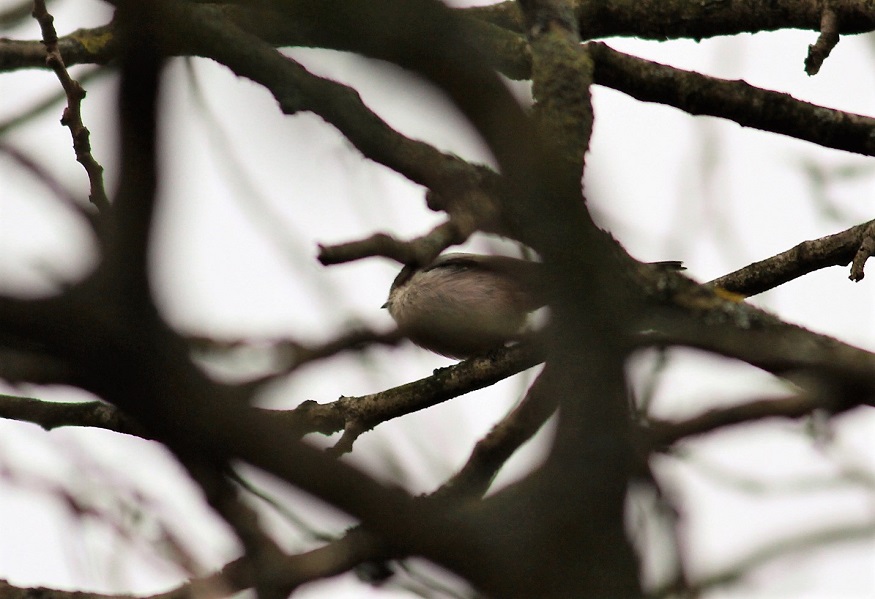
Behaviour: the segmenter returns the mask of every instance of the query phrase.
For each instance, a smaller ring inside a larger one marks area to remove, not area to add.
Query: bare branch
[[[333,339],[318,345],[304,343],[293,339],[220,339],[198,335],[187,335],[186,340],[195,351],[224,353],[233,350],[256,346],[273,353],[276,360],[280,363],[276,371],[246,382],[240,387],[256,389],[265,383],[290,374],[301,367],[312,362],[328,358],[347,351],[361,351],[372,345],[395,345],[403,338],[397,330],[386,332],[379,332],[366,329],[354,329],[344,333]]]
[[[47,12],[45,0],[34,0],[33,16],[40,24],[46,52],[46,65],[53,70],[61,83],[67,97],[67,104],[60,123],[69,128],[72,136],[76,159],[84,167],[90,182],[90,201],[102,212],[108,211],[110,206],[103,183],[103,168],[92,156],[90,142],[90,132],[82,123],[81,103],[85,96],[85,92],[81,85],[69,75],[60,52],[57,34],[54,28],[52,15]]]
[[[815,44],[808,47],[808,55],[805,60],[805,72],[810,76],[816,75],[819,71],[824,61],[839,42],[839,29],[838,16],[835,10],[832,6],[830,0],[826,0],[823,5],[820,27],[820,34]]]
[[[817,0],[778,0],[767,2],[701,2],[694,0],[667,2],[660,0],[640,0],[635,2],[575,2],[577,17],[582,36],[588,39],[623,36],[660,40],[684,38],[697,39],[792,28],[816,31],[821,30],[822,8],[823,3]],[[875,28],[875,20],[867,3],[859,0],[834,0],[831,4],[838,17],[842,34],[864,33]],[[465,9],[466,14],[514,31],[523,32],[523,19],[517,2],[506,1],[501,3]]]
[[[846,265],[853,260],[854,264],[851,270],[850,280],[860,281],[863,277],[863,264],[870,254],[866,249],[874,243],[875,221],[870,221],[837,233],[814,240],[805,241],[786,251],[708,282],[709,287],[719,288],[748,297],[763,292],[820,269],[832,266]]]
[[[474,358],[440,370],[430,377],[370,395],[357,397],[345,397],[327,404],[306,401],[293,410],[278,410],[256,409],[259,413],[280,423],[286,428],[284,434],[290,437],[300,437],[308,433],[317,432],[327,435],[343,430],[366,432],[382,422],[408,414],[493,384],[539,363],[543,358],[533,346],[516,345],[498,351],[486,357]],[[95,427],[149,439],[154,437],[114,406],[101,402],[61,403],[13,396],[0,396],[0,417],[35,423],[48,430],[65,426]]]
[[[370,345],[396,345],[402,338],[399,332],[395,330],[383,333],[367,330],[354,330],[346,333],[333,340],[317,346],[313,346],[296,343],[284,343],[279,345],[277,349],[288,357],[288,365],[283,370],[283,374],[288,374],[306,364],[333,356],[343,352],[359,350]]]
[[[663,65],[617,52],[603,43],[589,43],[589,47],[595,62],[595,82],[628,94],[636,99],[673,106],[694,115],[709,115],[728,119],[747,127],[774,132],[828,147],[870,156],[875,155],[875,139],[871,135],[875,122],[873,118],[823,107],[798,100],[787,94],[758,88],[741,81],[729,81]]]
[[[350,431],[335,452],[340,453],[351,450],[352,443],[357,436],[371,429],[379,423],[430,407],[447,400],[488,386],[538,364],[543,358],[539,350],[530,345],[519,344],[494,352],[484,357],[471,358],[453,366],[437,370],[432,376],[374,394],[357,397],[343,397],[329,404],[304,403],[294,412],[301,412],[300,416],[312,426],[319,425],[318,432],[329,434],[339,430]]]
[[[745,303],[725,300],[715,294],[712,305],[707,305],[705,296],[676,298],[677,306],[690,312],[682,315],[664,312],[648,314],[640,323],[645,332],[639,335],[641,345],[662,347],[675,345],[697,348],[740,360],[777,375],[790,378],[808,387],[807,391],[832,397],[837,403],[832,409],[846,409],[855,405],[875,405],[875,354],[828,337],[782,321]]]
[[[294,114],[300,111],[312,111],[334,126],[367,158],[392,169],[411,180],[439,193],[446,201],[442,207],[457,221],[460,231],[451,236],[457,238],[479,227],[496,233],[502,231],[502,225],[497,220],[498,212],[494,195],[498,177],[492,170],[469,164],[456,156],[439,151],[429,144],[403,136],[392,128],[364,104],[356,91],[348,86],[311,74],[298,63],[280,53],[268,43],[241,28],[218,7],[184,3],[169,6],[173,30],[166,31],[172,52],[209,57],[225,65],[238,75],[253,80],[272,92],[284,114]],[[274,15],[274,20],[286,17]]]
[[[463,243],[473,231],[462,231],[452,219],[442,223],[423,236],[407,241],[402,241],[383,233],[378,233],[366,239],[332,246],[319,246],[319,261],[325,265],[339,264],[373,256],[384,256],[395,260],[403,264],[429,264],[442,251],[451,245]]]
[[[477,442],[464,466],[452,477],[432,494],[436,496],[460,498],[482,496],[487,490],[494,477],[507,460],[527,441],[532,438],[556,410],[558,406],[558,396],[544,391],[543,372],[534,382],[521,402],[506,416],[492,428],[488,434]]]
[[[870,221],[863,231],[861,240],[858,249],[855,253],[853,259],[849,279],[853,281],[858,282],[864,278],[864,267],[865,263],[875,252],[875,221]]]
[[[0,418],[10,419],[34,423],[47,430],[68,426],[92,427],[149,438],[143,429],[113,406],[100,401],[84,402],[52,402],[31,398],[0,394]]]
[[[644,432],[655,450],[664,451],[680,440],[708,433],[729,426],[752,422],[768,418],[799,418],[808,415],[817,410],[840,411],[853,407],[850,403],[842,403],[835,398],[820,396],[813,394],[799,394],[782,397],[749,401],[739,405],[710,409],[698,415],[682,421],[670,421],[651,419],[643,423]]]
[[[70,66],[78,64],[105,64],[118,56],[118,46],[113,25],[106,25],[89,29],[81,29],[59,38],[57,42],[59,50],[65,58],[65,64]],[[0,38],[0,72],[31,68],[46,68],[46,48],[41,41],[25,41]]]

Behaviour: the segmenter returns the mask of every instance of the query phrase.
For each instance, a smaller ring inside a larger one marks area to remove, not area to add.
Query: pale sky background
[[[389,317],[380,309],[398,266],[380,258],[324,269],[315,259],[317,243],[342,242],[385,230],[408,238],[425,232],[442,218],[424,207],[423,190],[382,167],[365,161],[335,130],[313,115],[282,116],[267,91],[206,60],[174,61],[168,70],[164,95],[163,182],[155,245],[155,283],[167,318],[187,332],[256,340],[289,336],[314,342],[332,337],[354,322],[389,328]],[[595,88],[596,126],[587,165],[586,191],[597,218],[640,260],[683,259],[692,277],[705,281],[808,240],[872,219],[875,176],[870,159],[634,100],[610,89]],[[65,429],[46,433],[31,425],[0,420],[0,496],[0,576],[14,584],[112,592],[155,593],[179,583],[184,575],[153,547],[163,521],[176,532],[205,572],[224,563],[238,551],[226,529],[202,507],[195,491],[158,445],[101,431]],[[714,573],[775,540],[833,526],[875,522],[875,411],[858,410],[839,418],[813,443],[803,423],[770,422],[728,430],[685,445],[686,456],[659,458],[656,468],[683,506],[686,557],[692,576]],[[781,32],[693,42],[607,41],[613,48],[668,64],[781,91],[826,106],[875,116],[875,44],[870,37],[845,37],[815,78],[805,76],[802,63],[814,32]],[[431,490],[466,461],[471,447],[518,399],[530,374],[380,426],[359,439],[349,460],[416,493]],[[86,236],[46,189],[0,154],[0,289],[39,294],[84,274],[93,258]],[[354,85],[368,105],[400,131],[472,160],[488,161],[482,146],[451,108],[427,86],[393,67],[335,52],[288,51],[315,73]],[[712,591],[707,598],[859,598],[875,596],[875,545],[871,538],[769,562],[741,584]],[[830,268],[753,299],[788,320],[875,351],[875,274],[856,285],[847,280],[847,269]],[[341,396],[370,393],[426,376],[450,361],[406,344],[314,365],[269,390],[263,404],[288,409],[309,398],[324,403]],[[709,408],[782,392],[782,383],[755,368],[678,349],[656,392],[655,414],[681,418]],[[68,131],[59,125],[61,106],[3,140],[32,155],[83,197],[87,189],[84,173],[73,157]],[[115,83],[106,77],[89,85],[83,109],[96,157],[106,168],[108,190],[115,180]],[[0,123],[59,87],[52,73],[27,71],[0,75]],[[102,3],[67,1],[51,7],[59,33],[107,22],[109,13]],[[295,597],[408,597],[406,591],[371,590],[347,576],[303,588]],[[826,170],[856,166],[860,174],[828,183],[825,192],[835,215],[819,204],[803,166],[809,163]],[[316,516],[323,530],[340,531],[350,520],[273,484],[300,514]],[[135,535],[128,539],[99,519],[74,517],[58,499],[59,489],[113,516]],[[537,443],[511,462],[498,484],[512,480],[537,460],[544,446]],[[279,541],[291,551],[313,546],[271,514]],[[80,392],[24,386],[6,391],[52,399],[86,398]],[[864,473],[868,483],[834,483],[837,472]],[[36,39],[39,27],[30,22],[5,36]],[[645,354],[629,367],[639,379],[653,360]],[[495,252],[496,240],[479,238],[465,247]],[[264,363],[256,347],[248,358],[253,369]],[[528,87],[513,83],[514,91],[525,99]]]

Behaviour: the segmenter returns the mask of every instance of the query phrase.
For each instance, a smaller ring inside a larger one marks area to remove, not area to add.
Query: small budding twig
[[[61,119],[61,124],[69,128],[71,133],[76,159],[84,167],[89,179],[90,189],[89,200],[102,212],[107,212],[110,207],[103,181],[103,168],[92,156],[90,142],[90,133],[83,123],[81,113],[81,103],[86,94],[79,82],[72,78],[66,68],[58,46],[58,37],[53,24],[54,18],[47,10],[45,0],[34,0],[33,16],[41,26],[42,42],[46,48],[46,66],[53,70],[60,82],[67,97],[67,103]]]
[[[836,12],[831,6],[829,2],[826,2],[821,15],[820,34],[815,44],[808,47],[808,54],[805,60],[805,71],[810,76],[816,75],[819,71],[824,61],[829,55],[834,47],[838,44],[840,38],[839,31],[838,17]]]
[[[440,224],[423,236],[407,241],[399,240],[392,236],[384,233],[377,233],[365,239],[329,246],[319,245],[318,260],[324,265],[339,264],[373,256],[381,256],[393,259],[404,264],[428,264],[444,249],[451,245],[463,243],[472,232],[463,232],[453,219],[449,219]]]
[[[875,221],[869,223],[863,234],[859,247],[854,255],[851,266],[849,279],[853,281],[858,282],[865,277],[864,268],[865,263],[875,252]]]

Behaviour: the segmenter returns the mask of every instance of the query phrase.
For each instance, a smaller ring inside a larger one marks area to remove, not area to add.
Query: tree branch
[[[352,431],[334,452],[342,453],[350,450],[353,442],[357,436],[383,422],[430,407],[447,400],[488,386],[531,367],[543,360],[541,352],[529,345],[518,344],[498,351],[484,357],[474,357],[452,366],[438,370],[431,376],[384,391],[360,397],[343,397],[329,404],[304,403],[296,409],[304,420],[314,426],[318,425],[318,432],[330,434],[339,430]]]
[[[820,28],[820,34],[815,44],[809,46],[808,51],[808,55],[805,60],[805,70],[808,75],[812,76],[818,73],[824,61],[829,55],[834,47],[838,44],[840,38],[838,16],[832,6],[832,2],[828,0],[823,4]]]
[[[711,37],[787,29],[801,29],[815,31],[821,30],[822,2],[815,0],[775,0],[768,2],[702,2],[695,0],[668,2],[661,0],[640,0],[633,2],[576,2],[576,13],[582,37],[588,39],[611,37],[634,37],[656,40],[687,38],[698,40]],[[838,18],[841,34],[851,34],[868,32],[875,28],[875,19],[867,2],[860,0],[838,0],[830,3]],[[516,2],[507,1],[501,3],[464,9],[466,14],[517,32],[523,32],[523,17]]]
[[[825,410],[833,414],[843,412],[856,406],[852,398],[850,401],[814,394],[798,394],[777,398],[772,398],[750,401],[739,405],[710,409],[696,416],[680,421],[672,421],[653,419],[643,422],[643,432],[648,439],[648,450],[667,451],[676,443],[681,440],[705,434],[729,426],[748,423],[769,418],[785,418],[794,419],[806,416],[818,410]]]
[[[47,12],[45,0],[34,0],[33,15],[40,25],[46,53],[45,64],[53,70],[61,83],[67,98],[67,104],[60,123],[68,127],[72,137],[76,160],[85,168],[90,184],[89,200],[102,212],[107,212],[110,208],[103,181],[103,168],[95,159],[91,151],[89,129],[82,123],[81,104],[85,96],[85,92],[80,83],[72,78],[67,70],[59,47],[58,38],[53,23],[53,17]]]
[[[281,54],[268,43],[238,27],[219,10],[209,6],[183,3],[172,5],[174,31],[167,31],[176,45],[171,48],[173,52],[209,57],[225,65],[238,75],[251,79],[271,91],[285,115],[310,110],[334,126],[367,158],[390,168],[413,181],[435,191],[444,201],[440,208],[448,212],[458,228],[453,238],[463,238],[476,228],[499,233],[503,231],[495,198],[498,175],[489,169],[471,165],[453,155],[440,152],[430,145],[401,135],[364,105],[358,93],[348,86],[313,75],[293,60]]]
[[[863,265],[871,254],[875,237],[875,221],[869,221],[840,232],[817,239],[804,241],[790,249],[767,259],[753,263],[743,268],[713,280],[706,284],[713,288],[718,288],[748,297],[767,291],[797,278],[826,267],[847,265],[853,261],[854,265],[849,276],[850,280],[859,281],[864,277]]]
[[[781,134],[823,146],[871,156],[875,154],[875,138],[870,134],[875,126],[875,118],[822,107],[796,99],[788,94],[756,88],[743,81],[729,81],[671,67],[620,53],[601,43],[589,43],[588,47],[595,62],[595,82],[625,93],[639,100],[673,106],[694,115],[708,115],[732,120],[743,126]]]
[[[431,263],[443,250],[452,245],[462,244],[475,230],[462,231],[452,219],[442,223],[423,236],[407,241],[402,241],[383,233],[378,233],[362,240],[329,246],[319,245],[318,260],[324,265],[330,265],[344,263],[367,257],[381,256],[393,259],[403,264],[425,265]]]
[[[98,428],[145,438],[149,438],[143,429],[113,406],[100,401],[84,402],[52,402],[31,398],[0,394],[0,418],[10,419],[37,424],[46,430],[69,426]]]

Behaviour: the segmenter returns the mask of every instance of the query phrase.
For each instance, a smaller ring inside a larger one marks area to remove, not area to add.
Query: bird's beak
[[[385,302],[381,307],[381,309],[387,309],[389,305],[389,302]]]

